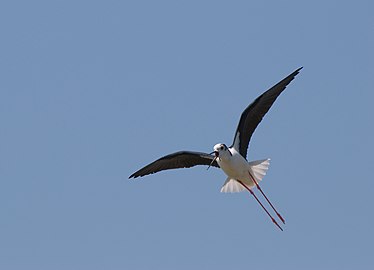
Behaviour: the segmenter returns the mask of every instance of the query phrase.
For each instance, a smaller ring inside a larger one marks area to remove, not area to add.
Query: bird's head
[[[219,158],[224,158],[228,156],[231,156],[231,153],[227,146],[225,144],[219,143],[214,146],[214,149],[213,153],[214,153],[216,158],[221,157]]]

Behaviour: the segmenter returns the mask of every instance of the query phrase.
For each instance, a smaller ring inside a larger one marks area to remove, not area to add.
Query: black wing
[[[146,175],[151,174],[164,170],[180,168],[189,168],[198,165],[210,165],[215,157],[206,153],[186,151],[181,151],[171,154],[167,155],[153,162],[132,174],[129,178],[134,178],[141,177]],[[214,161],[212,165],[219,168],[218,162]]]
[[[301,67],[288,76],[268,90],[261,95],[245,109],[241,116],[235,135],[232,147],[234,147],[245,159],[247,155],[247,151],[250,139],[256,128],[277,98],[291,81],[292,81],[302,68]]]

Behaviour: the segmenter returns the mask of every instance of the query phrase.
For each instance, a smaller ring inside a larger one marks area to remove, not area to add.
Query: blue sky
[[[39,1],[3,1],[0,5],[0,151],[0,268],[5,269],[272,269],[373,269],[373,217],[372,213],[374,184],[371,170],[373,158],[374,36],[373,1]],[[201,167],[163,172],[133,181],[126,179],[134,171],[163,155],[181,150],[211,151],[217,142],[231,143],[241,112],[257,96],[300,66],[305,67],[276,102],[253,135],[248,155],[249,160],[271,157],[270,169],[261,186],[286,219],[285,232],[279,232],[248,193],[221,194],[219,190],[226,177],[220,170]]]

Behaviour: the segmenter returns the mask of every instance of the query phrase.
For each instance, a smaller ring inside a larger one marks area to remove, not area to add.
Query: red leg
[[[244,183],[239,180],[236,180],[251,193],[259,204],[260,204],[263,209],[271,219],[274,224],[282,231],[284,230],[280,227],[280,226],[267,210],[261,202],[250,188],[247,187]]]
[[[285,224],[285,220],[283,218],[278,212],[270,201],[264,193],[259,185],[255,179],[249,171],[248,172],[249,174],[256,186],[260,191],[270,205],[275,212],[279,218],[283,223],[284,224]]]

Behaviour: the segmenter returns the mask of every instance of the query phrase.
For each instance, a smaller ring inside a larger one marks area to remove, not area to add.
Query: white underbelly
[[[249,165],[244,159],[244,162],[240,160],[236,160],[236,162],[229,160],[219,160],[218,163],[227,176],[233,179],[244,181],[248,180],[249,178],[248,169],[249,171]]]

